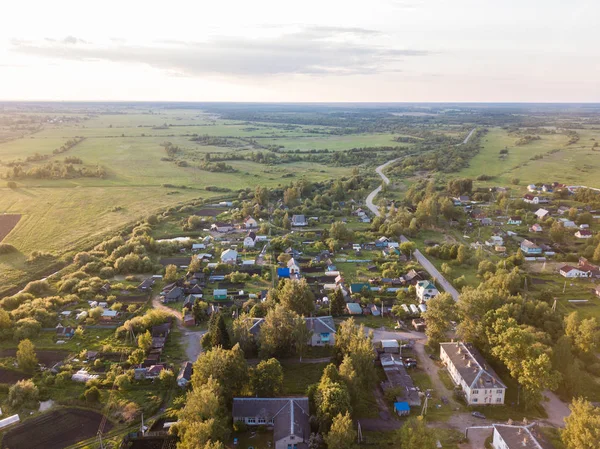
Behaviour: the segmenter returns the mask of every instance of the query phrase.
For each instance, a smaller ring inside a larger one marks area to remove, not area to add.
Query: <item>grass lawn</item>
[[[324,369],[329,363],[297,363],[297,361],[291,362],[290,360],[281,362],[284,374],[283,395],[301,395],[306,394],[307,387],[311,384],[318,383]]]
[[[538,182],[556,181],[571,184],[580,184],[598,187],[600,183],[600,158],[596,157],[597,152],[592,150],[592,145],[600,136],[597,130],[583,129],[577,131],[581,139],[575,144],[567,145],[569,138],[564,134],[540,134],[541,139],[522,146],[514,145],[519,137],[500,128],[493,128],[482,140],[483,149],[470,162],[469,166],[459,172],[454,176],[475,178],[482,174],[494,176],[493,180],[476,184],[489,185],[510,185],[511,178],[519,178],[522,185]],[[499,151],[506,147],[510,150],[506,159],[500,159]],[[543,154],[543,158],[534,161],[530,158]],[[559,151],[551,153],[554,149]]]

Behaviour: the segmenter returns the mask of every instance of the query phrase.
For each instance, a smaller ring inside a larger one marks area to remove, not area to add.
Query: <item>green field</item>
[[[0,138],[0,173],[10,168],[7,164],[37,154],[50,156],[46,161],[26,163],[25,170],[52,161],[62,161],[66,156],[81,158],[85,167],[103,167],[106,177],[80,177],[64,179],[24,178],[17,180],[19,189],[8,189],[4,180],[0,182],[0,213],[22,214],[22,219],[3,242],[15,245],[19,253],[0,256],[0,281],[11,284],[45,273],[57,260],[30,264],[25,261],[32,251],[50,252],[57,257],[91,247],[105,237],[114,233],[125,225],[164,208],[200,198],[206,199],[217,194],[204,190],[208,186],[221,186],[234,190],[261,185],[273,187],[286,185],[299,178],[315,181],[334,179],[350,174],[351,169],[346,167],[330,167],[310,162],[297,162],[270,166],[246,160],[226,161],[236,172],[212,172],[198,168],[206,153],[240,152],[246,154],[255,149],[241,138],[255,138],[286,142],[304,141],[303,148],[320,148],[343,149],[371,144],[367,135],[349,137],[329,134],[332,128],[320,126],[283,125],[253,122],[225,121],[197,110],[155,109],[121,109],[117,111],[104,111],[100,108],[92,113],[59,113],[55,119],[40,118],[38,129],[19,130],[17,139],[14,130],[4,129]],[[174,161],[162,161],[167,155],[161,144],[166,140],[180,147],[188,166],[179,166]],[[193,134],[232,138],[232,146],[201,145],[190,140]],[[85,136],[85,140],[64,153],[53,155],[53,151],[75,136]],[[373,144],[381,144],[392,137],[373,136]],[[185,189],[164,188],[163,184],[189,187]]]
[[[500,128],[492,128],[487,135],[482,138],[483,149],[470,162],[469,166],[459,172],[455,176],[475,178],[483,174],[495,177],[483,185],[509,185],[513,178],[519,178],[522,185],[540,182],[551,182],[555,181],[570,184],[596,186],[600,185],[600,160],[597,151],[592,150],[592,146],[600,137],[600,132],[593,130],[577,130],[580,137],[578,142],[567,146],[569,138],[565,133],[549,134],[540,134],[541,139],[521,146],[515,144],[519,137]],[[509,154],[502,160],[499,153],[503,148],[508,148]],[[530,159],[541,154],[543,158],[536,160]]]

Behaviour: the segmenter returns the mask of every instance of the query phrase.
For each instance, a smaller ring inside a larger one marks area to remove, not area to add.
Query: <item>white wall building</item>
[[[469,405],[503,405],[506,391],[506,387],[496,373],[491,369],[478,351],[470,345],[459,342],[448,342],[440,344],[440,357],[442,361],[446,366],[449,374],[456,385],[460,386],[465,394],[465,399]]]

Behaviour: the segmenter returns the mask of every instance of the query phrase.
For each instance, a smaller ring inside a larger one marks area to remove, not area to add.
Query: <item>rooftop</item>
[[[547,442],[545,440],[537,428],[537,424],[534,423],[526,426],[503,424],[493,424],[494,428],[500,435],[509,449],[551,449],[554,447]]]
[[[478,350],[471,345],[460,342],[448,342],[440,344],[441,349],[446,353],[464,381],[468,385],[472,388],[506,388],[502,381],[481,355]]]

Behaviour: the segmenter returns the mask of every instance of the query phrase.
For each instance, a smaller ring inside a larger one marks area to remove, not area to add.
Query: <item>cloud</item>
[[[252,76],[306,74],[369,74],[398,70],[398,63],[408,57],[426,56],[431,52],[417,49],[390,48],[372,43],[381,33],[370,29],[312,26],[285,33],[275,38],[245,38],[217,37],[205,42],[160,41],[147,45],[136,45],[113,40],[105,46],[94,45],[70,35],[62,41],[32,42],[13,40],[12,50],[24,54],[48,58],[81,61],[108,61],[120,63],[139,63],[170,72],[190,76],[213,74],[236,76]]]

